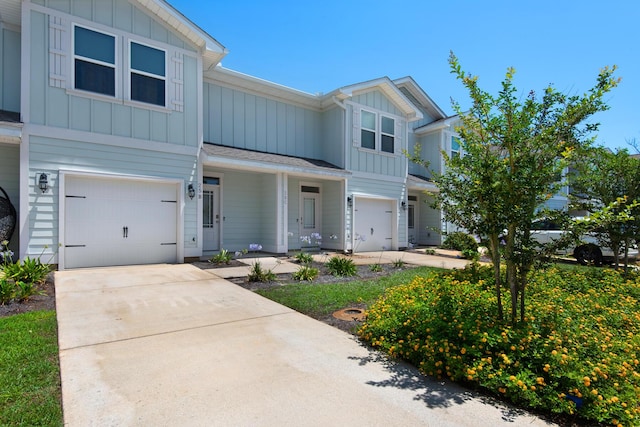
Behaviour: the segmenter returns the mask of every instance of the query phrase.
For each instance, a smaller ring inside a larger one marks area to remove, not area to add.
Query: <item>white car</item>
[[[603,261],[611,261],[615,258],[612,249],[600,246],[597,240],[594,236],[588,234],[581,237],[581,243],[575,247],[568,247],[558,251],[557,253],[563,255],[573,255],[579,263],[585,265],[589,264],[602,265]],[[547,244],[562,237],[566,232],[561,227],[549,220],[541,220],[534,223],[531,232],[531,238],[541,244]],[[634,247],[629,249],[628,254],[629,258],[634,260],[638,258],[638,249]],[[618,261],[622,261],[622,253]]]

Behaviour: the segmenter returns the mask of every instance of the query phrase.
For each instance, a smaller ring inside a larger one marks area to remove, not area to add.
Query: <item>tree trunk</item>
[[[503,308],[501,296],[501,273],[500,269],[501,265],[501,260],[499,248],[500,248],[499,236],[497,235],[491,235],[489,239],[492,261],[494,269],[494,274],[496,297],[497,301],[498,319],[502,321],[504,318]]]

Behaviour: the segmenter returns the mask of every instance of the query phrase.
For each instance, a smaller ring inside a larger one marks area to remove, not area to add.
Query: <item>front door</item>
[[[312,185],[301,185],[301,204],[300,208],[301,216],[300,225],[301,247],[319,247],[321,242],[312,236],[321,236],[320,205],[321,198],[320,191],[320,187]]]
[[[203,251],[218,251],[220,247],[219,244],[220,217],[219,196],[219,186],[204,184],[203,187]]]

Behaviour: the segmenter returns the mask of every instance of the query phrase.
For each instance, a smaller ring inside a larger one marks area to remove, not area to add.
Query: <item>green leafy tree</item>
[[[640,200],[640,159],[629,155],[628,151],[623,149],[614,152],[602,147],[592,149],[587,161],[581,162],[576,168],[576,173],[573,184],[572,201],[577,209],[581,209],[591,213],[599,211],[608,206],[607,215],[599,215],[589,231],[594,234],[601,245],[611,248],[614,254],[614,260],[616,268],[620,264],[619,254],[622,254],[622,259],[626,271],[629,262],[628,251],[640,233],[640,210],[637,205]]]
[[[569,165],[580,160],[581,154],[592,142],[589,136],[599,126],[585,121],[595,113],[608,109],[602,97],[619,83],[613,76],[615,68],[605,68],[599,73],[596,85],[583,95],[568,95],[560,93],[551,86],[547,87],[540,98],[532,90],[523,100],[518,94],[513,82],[515,70],[509,67],[499,93],[494,96],[478,87],[478,77],[464,73],[457,58],[452,52],[449,61],[451,71],[468,90],[472,103],[470,109],[464,113],[458,103],[454,102],[453,107],[460,119],[460,126],[456,127],[464,155],[450,157],[444,152],[446,171],[433,177],[440,193],[435,194],[435,206],[442,209],[445,219],[487,240],[493,262],[499,319],[504,317],[501,296],[501,252],[506,266],[506,278],[510,291],[512,321],[517,321],[518,307],[521,321],[525,319],[525,290],[528,276],[539,254],[538,249],[532,242],[529,231],[533,222],[541,216],[540,207],[564,186],[564,172]]]

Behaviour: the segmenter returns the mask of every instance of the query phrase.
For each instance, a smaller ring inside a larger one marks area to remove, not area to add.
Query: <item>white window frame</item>
[[[127,75],[126,100],[132,103],[158,108],[168,108],[169,91],[167,74],[169,73],[169,69],[168,58],[169,54],[168,50],[151,44],[140,41],[136,39],[129,38],[127,41]],[[131,79],[133,73],[163,81],[164,83],[164,104],[162,105],[136,100],[132,99],[131,94],[132,86]],[[163,52],[164,54],[164,69],[165,75],[163,76],[132,68],[132,60],[131,56],[133,43]]]
[[[398,143],[397,126],[399,122],[398,118],[380,111],[375,111],[365,108],[360,108],[359,110],[358,119],[360,120],[359,127],[359,142],[358,147],[363,150],[374,151],[381,154],[390,155],[396,155],[398,152],[398,147],[395,145]],[[362,117],[364,112],[375,115],[375,124],[376,128],[374,129],[367,128],[362,125]],[[362,131],[374,132],[374,148],[371,148],[363,146]],[[382,136],[388,136],[393,138],[393,151],[386,151],[382,149]],[[385,118],[393,121],[393,133],[382,132],[382,119]]]
[[[97,28],[73,22],[71,30],[71,80],[71,87],[73,91],[98,97],[103,97],[112,100],[119,98],[120,90],[121,86],[119,68],[120,70],[120,60],[119,37],[115,34],[106,31],[95,29]],[[87,62],[109,67],[114,69],[114,96],[102,93],[76,88],[76,82],[75,67],[76,59]],[[76,55],[76,48],[75,31],[76,27],[102,34],[112,37],[114,40],[114,64],[104,62],[90,58],[78,55]]]

